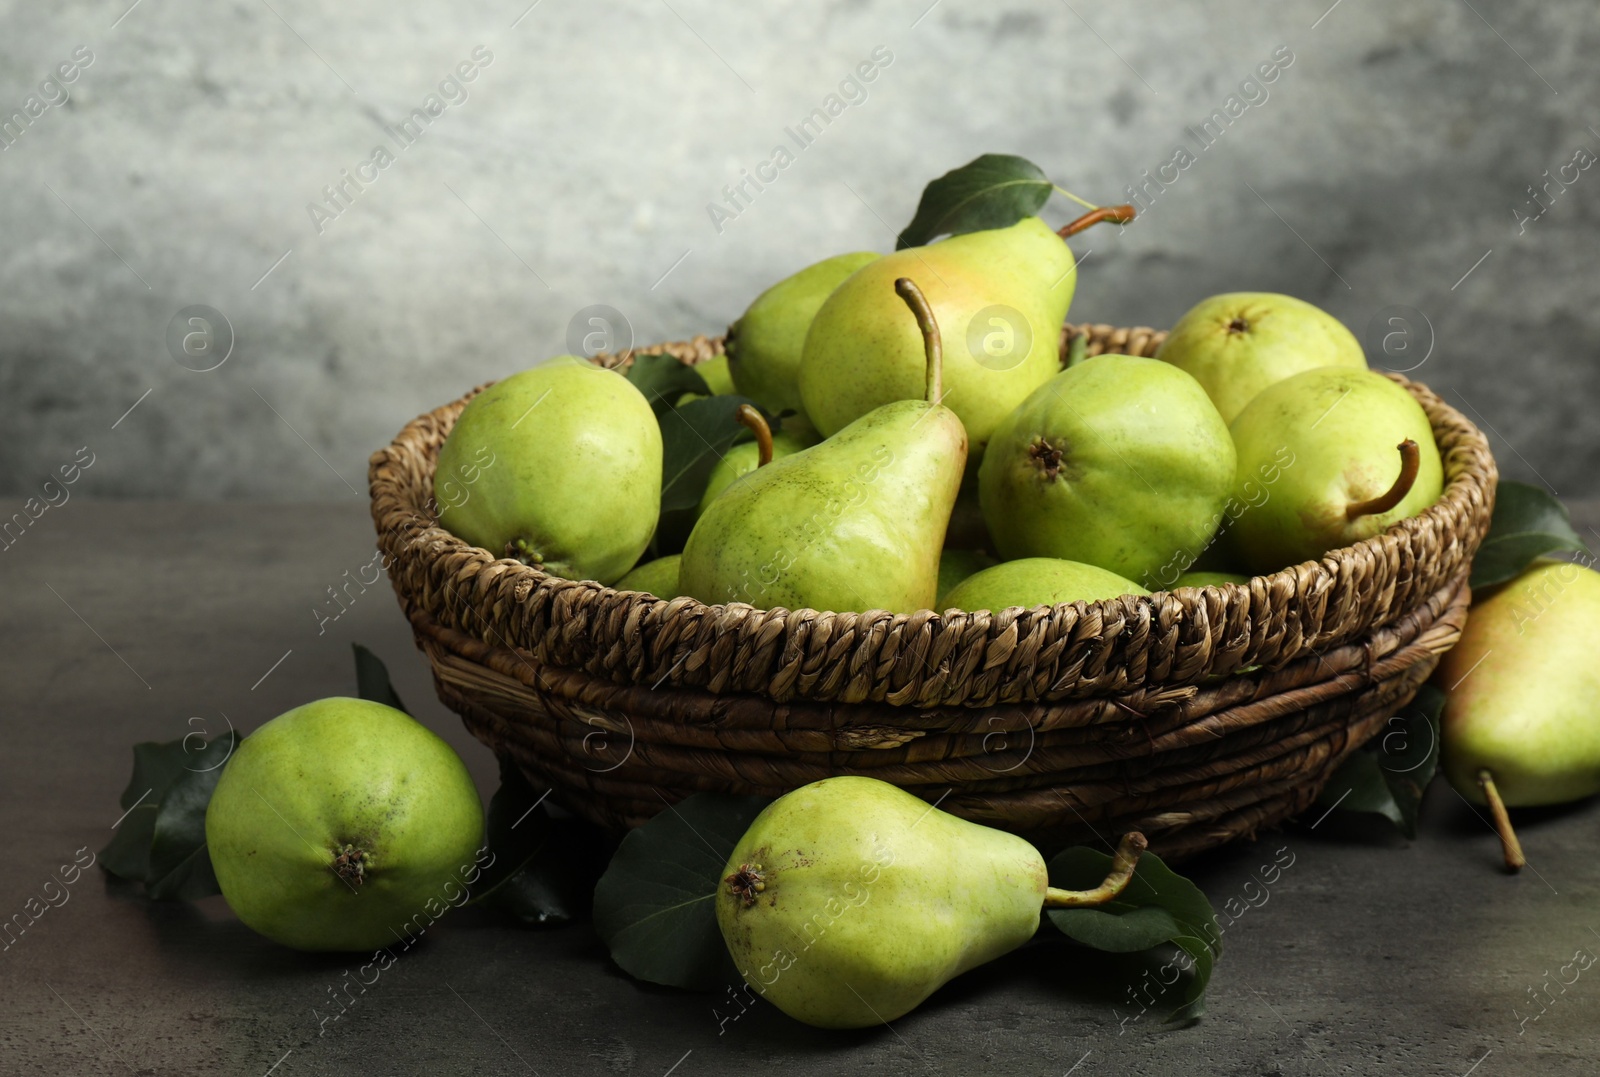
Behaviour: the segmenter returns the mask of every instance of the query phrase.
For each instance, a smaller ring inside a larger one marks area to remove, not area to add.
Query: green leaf
[[[1390,718],[1383,731],[1346,759],[1315,802],[1322,813],[1334,808],[1340,811],[1382,815],[1391,821],[1407,839],[1415,839],[1418,813],[1425,789],[1436,772],[1439,754],[1439,719],[1446,693],[1431,685],[1424,685],[1405,708]]]
[[[473,901],[506,913],[528,924],[560,923],[581,917],[587,912],[596,880],[602,874],[611,845],[605,834],[591,824],[566,815],[554,816],[514,763],[500,757],[501,785],[491,800],[487,822],[487,843],[494,857],[480,879],[478,895]]]
[[[659,416],[663,446],[662,511],[690,509],[697,506],[706,489],[712,469],[727,450],[740,441],[752,438],[753,434],[735,418],[739,406],[754,403],[743,396],[725,395],[692,400]],[[775,432],[780,427],[775,417],[763,412]]]
[[[636,355],[625,376],[649,401],[658,418],[672,409],[686,392],[711,397],[712,391],[700,373],[671,355],[658,353]]]
[[[1474,560],[1470,582],[1474,590],[1507,581],[1521,573],[1537,558],[1558,551],[1588,552],[1586,545],[1573,528],[1566,507],[1542,487],[1502,479],[1497,486],[1496,503],[1488,533]]]
[[[1097,950],[1120,953],[1143,952],[1172,944],[1193,958],[1191,976],[1167,1021],[1190,1021],[1203,1012],[1203,996],[1217,956],[1222,952],[1221,937],[1210,902],[1194,883],[1170,870],[1155,854],[1144,852],[1129,884],[1115,900],[1092,908],[1047,910],[1050,923],[1074,940]],[[1094,888],[1105,878],[1113,859],[1107,854],[1080,847],[1063,851],[1049,862],[1050,884],[1055,887],[1078,890]]]
[[[1192,974],[1183,993],[1179,996],[1179,1006],[1166,1017],[1165,1022],[1186,1024],[1201,1017],[1205,1010],[1204,993],[1214,968],[1216,954],[1204,939],[1188,936],[1173,938],[1172,943],[1186,954],[1193,962]]]
[[[385,663],[367,648],[359,643],[353,643],[356,672],[358,697],[364,700],[377,702],[409,714],[409,712],[392,686]]]
[[[189,756],[186,746],[195,735],[165,743],[143,742],[133,746],[134,763],[130,781],[120,797],[120,805],[126,814],[117,825],[113,839],[99,854],[98,861],[105,870],[121,878],[145,882],[150,872],[150,849],[159,808],[169,789],[184,772]]]
[[[939,236],[1008,227],[1037,212],[1048,199],[1054,185],[1036,165],[1016,155],[985,154],[927,184],[913,219],[897,239],[896,250],[926,244]]]
[[[220,892],[205,847],[205,815],[209,801],[226,764],[240,740],[235,730],[229,731],[188,754],[184,768],[166,792],[156,814],[149,854],[149,869],[145,880],[147,895],[154,899],[197,900]]]
[[[665,985],[700,990],[714,990],[740,981],[715,919],[713,901],[729,856],[755,817],[770,801],[765,798],[699,793],[662,812],[626,836],[594,891],[594,926],[619,966],[636,978]]]
[[[98,855],[97,861],[102,868],[114,876],[142,883],[148,876],[150,868],[150,849],[159,804],[147,801],[128,813],[117,826],[113,838]]]

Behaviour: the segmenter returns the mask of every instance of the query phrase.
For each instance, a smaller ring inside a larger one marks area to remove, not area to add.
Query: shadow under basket
[[[1489,526],[1497,472],[1484,435],[1424,386],[1391,374],[1426,410],[1444,461],[1446,488],[1436,505],[1380,535],[1250,582],[1002,612],[846,613],[706,605],[690,598],[665,599],[557,577],[464,543],[439,527],[430,506],[436,453],[471,394],[415,419],[370,460],[371,509],[391,581],[433,671],[439,696],[476,736],[575,814],[614,829],[632,828],[697,790],[774,796],[831,775],[860,774],[892,782],[956,815],[1025,835],[1049,852],[1069,844],[1103,844],[1137,828],[1169,859],[1190,855],[1305,811],[1345,756],[1371,738],[1411,697],[1458,638],[1468,610],[1470,563]],[[1088,336],[1088,353],[1153,354],[1164,333],[1090,325],[1063,329]],[[654,347],[692,364],[721,353],[720,339]]]

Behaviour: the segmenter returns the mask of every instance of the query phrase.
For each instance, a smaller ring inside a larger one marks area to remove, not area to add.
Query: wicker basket
[[[1024,834],[1049,849],[1141,829],[1161,855],[1181,858],[1307,809],[1343,757],[1374,735],[1412,695],[1459,636],[1469,602],[1467,572],[1490,521],[1497,471],[1483,434],[1425,387],[1396,376],[1427,411],[1445,461],[1446,488],[1437,505],[1374,538],[1248,583],[1022,611],[894,614],[708,606],[689,598],[663,599],[555,577],[471,546],[440,529],[429,509],[437,450],[471,394],[414,420],[369,463],[372,514],[400,604],[433,668],[438,693],[478,737],[571,811],[610,828],[634,827],[677,800],[701,790],[774,795],[827,776],[852,772],[891,781],[960,816]],[[1152,355],[1164,333],[1086,325],[1090,351]],[[692,363],[720,353],[720,340],[704,338],[662,348]]]

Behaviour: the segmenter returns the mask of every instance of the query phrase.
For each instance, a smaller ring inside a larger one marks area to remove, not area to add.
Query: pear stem
[[[1481,769],[1476,777],[1483,790],[1491,811],[1497,833],[1501,840],[1505,864],[1508,871],[1514,873],[1527,863],[1519,841],[1510,821],[1506,806],[1498,791],[1491,772],[1487,769]]]
[[[736,420],[755,434],[758,446],[758,468],[766,466],[773,458],[773,441],[770,427],[759,411],[750,404],[741,404],[736,411]]]
[[[1115,898],[1129,883],[1142,853],[1148,846],[1147,839],[1139,832],[1135,831],[1124,835],[1113,858],[1109,874],[1099,886],[1091,890],[1075,891],[1053,888],[1047,889],[1043,904],[1045,908],[1075,908],[1101,905]]]
[[[922,291],[911,279],[903,277],[896,280],[894,288],[913,313],[924,340],[926,363],[926,376],[925,399],[931,403],[940,403],[942,396],[942,341],[940,331],[931,306]]]
[[[1119,224],[1129,223],[1135,218],[1136,208],[1128,203],[1119,205],[1099,207],[1075,219],[1059,229],[1057,234],[1064,239],[1071,237],[1102,221],[1108,221]]]
[[[1347,519],[1352,521],[1362,516],[1381,514],[1394,508],[1409,494],[1419,473],[1421,453],[1417,442],[1408,438],[1397,446],[1401,459],[1401,471],[1391,488],[1383,494],[1369,500],[1350,504],[1346,511]]]

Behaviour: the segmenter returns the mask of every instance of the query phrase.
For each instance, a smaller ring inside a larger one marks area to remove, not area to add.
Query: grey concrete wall
[[[565,350],[572,317],[591,303],[621,310],[640,342],[719,330],[765,283],[838,250],[891,246],[927,179],[986,150],[1019,152],[1089,199],[1115,201],[1187,146],[1193,157],[1127,233],[1090,232],[1074,318],[1161,326],[1213,291],[1262,288],[1291,292],[1327,307],[1364,336],[1376,364],[1409,368],[1433,345],[1416,374],[1490,429],[1504,472],[1572,495],[1600,493],[1596,275],[1600,168],[1574,169],[1537,220],[1529,192],[1583,150],[1600,155],[1600,21],[1588,0],[1456,0],[1137,3],[886,0],[821,4],[593,3],[559,0],[419,4],[277,0],[18,3],[0,5],[0,111],[40,111],[0,156],[0,490],[14,506],[86,447],[94,460],[72,491],[93,496],[304,499],[360,496],[367,455],[412,416],[480,382]],[[719,232],[706,208],[876,50],[891,57],[854,103]],[[168,333],[195,304],[221,311],[236,339],[225,364],[200,373],[175,360]],[[465,63],[474,81],[446,86],[431,125],[403,150],[388,133]],[[358,166],[377,179],[317,221],[307,207]],[[1234,95],[1236,118],[1208,149],[1189,132]],[[1408,308],[1412,349],[1384,357],[1388,308]],[[1294,61],[1267,87],[1240,85],[1284,46]],[[67,84],[39,85],[80,49],[93,54]],[[385,168],[364,166],[383,145],[394,158]]]

